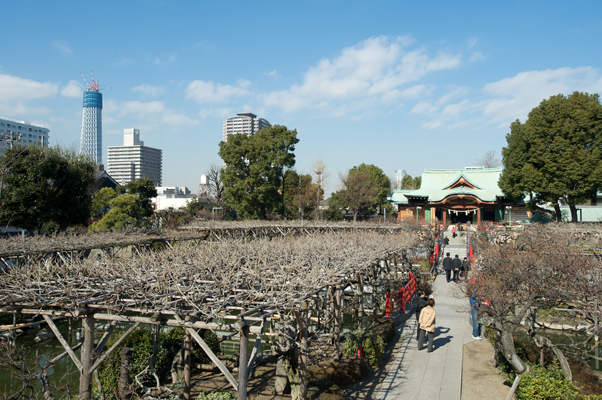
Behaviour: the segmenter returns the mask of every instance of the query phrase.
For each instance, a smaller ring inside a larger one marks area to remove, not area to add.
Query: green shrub
[[[360,329],[346,333],[346,339],[343,345],[343,354],[351,357],[357,355],[359,345],[361,342],[364,358],[373,366],[379,365],[383,355],[385,346],[382,338],[369,331]]]
[[[222,390],[218,390],[208,394],[201,392],[197,398],[197,400],[236,400],[238,396],[235,396],[229,392],[227,392]]]
[[[555,363],[546,368],[537,365],[532,367],[532,372],[527,373],[522,376],[516,393],[516,398],[520,400],[538,400],[559,399],[574,400],[581,399],[579,388],[564,378],[562,371],[556,363]]]

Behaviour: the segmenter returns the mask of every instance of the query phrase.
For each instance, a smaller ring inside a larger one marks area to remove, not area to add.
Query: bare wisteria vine
[[[326,285],[335,284],[346,277],[361,271],[387,254],[417,246],[421,237],[413,231],[390,233],[364,232],[345,232],[246,241],[236,240],[224,240],[216,242],[191,243],[183,242],[177,246],[159,251],[134,252],[127,256],[95,258],[53,257],[24,260],[0,280],[0,306],[18,305],[30,308],[72,310],[82,307],[97,307],[113,312],[136,310],[143,313],[170,313],[185,314],[208,320],[222,316],[229,310],[236,309],[243,310],[262,305],[283,309],[291,306],[305,296]]]

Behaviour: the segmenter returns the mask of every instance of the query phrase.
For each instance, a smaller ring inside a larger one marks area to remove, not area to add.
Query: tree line
[[[295,170],[295,146],[299,141],[296,130],[290,130],[285,126],[276,125],[262,129],[251,137],[244,134],[230,135],[227,140],[220,143],[219,154],[225,165],[224,169],[213,165],[207,172],[210,190],[215,200],[228,209],[238,218],[245,219],[285,218],[289,219],[322,218],[330,220],[342,219],[347,211],[356,220],[358,215],[382,212],[386,209],[392,214],[394,210],[388,203],[387,199],[390,189],[390,180],[381,169],[373,165],[361,164],[350,169],[347,173],[340,176],[338,189],[329,200],[327,207],[321,206],[328,181],[329,173],[326,165],[320,156],[311,166],[312,174],[302,174]]]
[[[153,208],[150,199],[158,195],[153,182],[147,178],[142,178],[116,188],[98,188],[96,181],[94,161],[71,150],[62,149],[58,146],[45,148],[39,145],[24,146],[16,143],[0,157],[0,220],[5,228],[13,226],[25,229],[31,232],[52,233],[76,226],[88,226],[91,231],[105,231],[112,228],[122,228],[128,226],[143,226],[150,225]]]

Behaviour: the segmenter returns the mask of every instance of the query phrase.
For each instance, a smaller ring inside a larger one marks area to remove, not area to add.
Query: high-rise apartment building
[[[244,133],[248,136],[254,135],[258,131],[271,125],[268,121],[263,118],[258,118],[255,114],[249,113],[239,113],[235,116],[227,119],[223,122],[223,142],[227,141],[228,134],[229,135],[240,133]]]
[[[401,189],[403,179],[407,174],[405,170],[396,170],[394,176],[393,188],[396,189]]]
[[[44,147],[48,147],[49,133],[49,129],[40,124],[6,117],[0,117],[0,155],[4,154],[6,149],[12,147],[13,143],[19,142],[24,145],[39,144]]]
[[[157,188],[162,185],[162,150],[144,146],[144,142],[140,140],[140,130],[132,128],[130,129],[124,129],[124,146],[112,146],[108,147],[108,165],[107,172],[114,180],[123,185],[131,181],[141,178],[148,178],[152,180]]]

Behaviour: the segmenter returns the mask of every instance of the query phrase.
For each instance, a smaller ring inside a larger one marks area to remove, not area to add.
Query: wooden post
[[[307,397],[307,389],[308,385],[307,376],[308,352],[308,342],[307,338],[308,334],[308,302],[304,300],[301,304],[301,309],[300,324],[299,329],[301,333],[301,342],[299,366],[300,390],[300,399],[305,400]]]
[[[481,221],[481,210],[479,207],[477,210],[477,225],[480,225]]]
[[[374,322],[377,320],[378,316],[378,311],[379,305],[377,293],[378,287],[378,275],[376,269],[377,268],[373,265],[371,268],[372,276],[372,317]]]
[[[444,232],[447,228],[447,210],[446,210],[442,208],[441,210],[442,212],[443,226],[443,230]]]
[[[358,315],[358,325],[360,329],[364,326],[362,324],[363,320],[364,312],[363,297],[364,293],[363,280],[363,276],[362,274],[358,274],[358,296],[359,300]]]
[[[342,314],[343,300],[343,291],[340,286],[337,285],[335,295],[335,309],[334,320],[335,324],[334,329],[334,344],[336,353],[335,358],[338,361],[340,358],[340,337],[342,318],[341,319]]]
[[[191,337],[190,333],[187,328],[185,331],[184,344],[184,387],[183,394],[184,400],[190,400],[190,389],[191,367]]]
[[[248,355],[248,349],[249,327],[244,325],[240,333],[240,350],[238,382],[238,400],[246,400],[247,396],[247,389],[248,375],[247,371]]]
[[[80,384],[79,389],[80,397],[85,400],[92,400],[92,392],[90,367],[92,366],[92,355],[94,351],[94,342],[95,320],[93,314],[85,317],[82,321],[82,325],[84,336],[84,342],[81,348],[81,356],[80,356],[82,367],[80,374]]]

